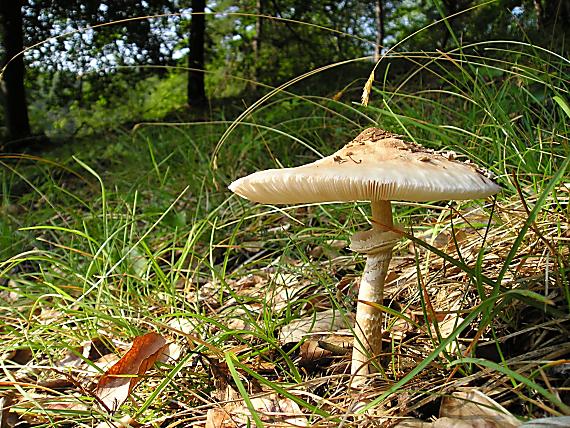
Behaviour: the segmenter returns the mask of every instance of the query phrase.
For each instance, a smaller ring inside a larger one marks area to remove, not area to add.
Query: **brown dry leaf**
[[[443,398],[440,410],[440,418],[433,422],[427,422],[416,419],[405,419],[394,425],[399,428],[515,428],[521,426],[520,422],[498,403],[477,389],[470,389],[468,390],[456,391],[449,396]]]
[[[212,408],[207,411],[205,428],[233,428],[238,426],[232,422],[230,418],[231,412],[225,409],[230,407],[227,405],[222,408]],[[227,421],[225,420],[230,419]]]
[[[514,428],[519,426],[520,422],[498,403],[477,389],[471,388],[467,390],[454,392],[450,397],[444,397],[441,404],[440,411],[440,418],[447,418],[458,419],[469,424],[468,427],[473,428]]]
[[[531,420],[526,422],[521,425],[521,428],[566,428],[570,426],[570,416],[559,416],[557,417],[549,417]]]
[[[255,287],[259,287],[259,285],[263,286],[267,283],[267,279],[262,276],[253,274],[249,274],[236,281],[235,286],[236,284],[236,289],[235,289],[238,294],[240,290],[247,289]]]
[[[303,366],[310,365],[323,359],[332,356],[332,352],[324,349],[319,346],[319,341],[315,340],[307,340],[301,344],[299,351],[300,359],[299,364]]]
[[[7,303],[13,304],[17,302],[25,294],[21,290],[19,283],[12,279],[9,279],[6,285],[0,292],[0,300],[4,300]]]
[[[101,404],[110,412],[114,412],[119,408],[129,395],[131,391],[142,376],[154,363],[159,358],[167,344],[165,338],[159,334],[152,332],[135,338],[131,348],[120,360],[107,371],[100,379],[95,392],[95,396],[99,398]]]
[[[191,319],[179,317],[170,320],[165,326],[170,329],[170,332],[179,335],[183,336],[191,334],[196,330],[198,323]]]
[[[113,350],[108,341],[101,338],[95,338],[95,339],[83,342],[81,347],[66,351],[62,359],[55,364],[58,369],[66,369],[78,367],[83,367],[87,366],[84,360],[96,361],[105,356],[112,355]]]
[[[254,331],[255,327],[255,319],[251,318],[252,314],[260,314],[262,311],[262,305],[257,303],[252,304],[245,304],[230,306],[219,311],[220,318],[224,320],[227,327],[232,330]]]
[[[262,305],[261,300],[263,300],[263,305],[268,305],[276,311],[281,311],[289,305],[291,300],[302,295],[312,283],[308,280],[304,279],[301,275],[281,272],[271,272],[264,276],[251,274],[243,277],[238,280],[228,280],[227,283],[235,292],[239,296],[252,298],[247,304],[243,304],[241,299],[229,299],[224,307],[223,311],[229,311],[232,318],[238,318],[243,322],[246,317],[239,313],[231,314],[236,310],[231,308],[237,303],[245,309],[251,312],[260,313],[260,309]],[[238,329],[242,326],[238,320],[235,325],[229,327]]]
[[[408,418],[400,421],[395,424],[394,427],[401,428],[432,428],[434,423],[430,422],[425,422],[421,420],[413,418]]]
[[[477,420],[467,421],[462,419],[456,418],[442,417],[433,422],[427,422],[416,419],[406,419],[396,424],[395,427],[400,428],[499,428],[499,425],[489,424],[483,420]]]
[[[265,243],[264,241],[242,241],[239,246],[240,249],[247,252],[255,254],[263,250]]]
[[[18,422],[18,417],[9,410],[14,400],[13,396],[10,394],[6,396],[0,397],[0,428],[11,428],[15,426]]]
[[[118,355],[114,354],[107,354],[94,361],[92,365],[88,366],[87,370],[89,373],[93,373],[93,375],[99,376],[102,372],[106,372],[119,362],[120,359]]]
[[[116,348],[111,342],[100,338],[97,338],[92,340],[84,342],[81,347],[67,350],[61,359],[55,362],[51,376],[42,380],[41,384],[43,387],[59,389],[71,386],[79,386],[91,390],[99,376],[120,360],[118,356],[111,351]]]
[[[335,259],[341,255],[340,251],[348,246],[347,242],[343,240],[329,240],[320,245],[316,246],[309,251],[309,255],[313,258],[323,257],[327,259],[331,260]]]
[[[70,414],[85,413],[89,412],[89,406],[80,401],[80,398],[74,396],[60,397],[56,397],[40,393],[28,392],[26,398],[22,398],[17,402],[12,402],[10,406],[6,408],[5,416],[6,416],[7,425],[0,425],[3,428],[13,426],[21,426],[25,424],[35,425],[52,423],[61,419],[69,418]],[[15,421],[16,425],[7,424]],[[0,420],[3,424],[4,419]]]
[[[51,308],[44,308],[33,318],[41,325],[49,325],[60,322],[60,320],[64,318],[64,316],[62,312],[58,310]]]
[[[220,291],[220,286],[218,282],[214,281],[207,281],[207,282],[198,284],[194,284],[187,290],[185,290],[186,300],[208,305],[213,309],[217,308],[219,305],[218,298]]]
[[[443,339],[448,338],[454,331],[465,319],[461,317],[456,313],[448,313],[445,317],[438,325],[440,333]],[[446,346],[446,351],[451,354],[456,354],[462,351],[464,347],[456,341],[453,341]]]
[[[393,321],[392,326],[389,331],[390,336],[393,340],[400,341],[404,340],[404,339],[408,333],[415,331],[415,327],[403,318],[398,318]]]
[[[334,332],[347,327],[347,322],[354,323],[351,317],[348,321],[340,312],[333,309],[323,311],[301,317],[293,320],[287,325],[282,328],[279,337],[281,343],[291,343],[301,341],[305,336],[319,334]]]
[[[307,419],[303,414],[300,408],[295,402],[288,398],[281,398],[275,394],[268,395],[270,396],[252,398],[251,402],[263,423],[267,427],[308,427],[309,423]],[[246,428],[254,425],[254,421],[248,408],[242,401],[237,403],[228,403],[221,407],[215,408],[208,411],[205,428]]]
[[[299,365],[309,367],[315,364],[326,362],[326,358],[344,356],[351,352],[353,343],[353,336],[349,329],[337,332],[340,334],[325,334],[312,337],[310,340],[305,340],[301,345],[299,349]]]
[[[20,365],[25,365],[30,362],[33,356],[32,350],[28,347],[23,347],[19,349],[15,349],[0,355],[0,361],[5,362],[6,360],[10,360],[13,363]]]
[[[467,420],[456,418],[442,417],[437,420],[431,424],[431,428],[499,428],[499,426],[493,425],[489,425],[486,421],[477,419]]]
[[[181,356],[183,351],[183,347],[177,343],[171,342],[165,346],[162,353],[160,353],[158,360],[159,361],[166,364],[173,364],[178,361]]]

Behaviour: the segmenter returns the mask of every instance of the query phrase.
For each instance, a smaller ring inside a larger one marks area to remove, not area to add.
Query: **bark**
[[[22,0],[1,0],[0,5],[0,20],[2,31],[2,41],[5,57],[2,63],[6,67],[3,72],[1,85],[5,106],[5,118],[10,140],[15,140],[30,136],[31,132],[29,122],[24,82],[25,67],[24,66],[23,55],[18,55],[23,49]]]
[[[549,31],[556,30],[557,26],[559,31],[566,32],[568,28],[568,23],[570,20],[570,6],[567,0],[551,0],[547,1],[539,2],[542,8],[540,11],[541,13],[541,22],[544,29],[548,29]]]
[[[205,9],[205,0],[192,0],[191,6],[193,15],[191,21],[190,32],[188,66],[190,69],[188,75],[188,85],[187,90],[188,104],[192,106],[202,107],[207,104],[207,99],[205,91],[204,77],[205,53],[205,17],[204,13]]]
[[[383,45],[383,41],[385,37],[384,11],[382,0],[376,0],[375,5],[375,10],[376,32],[376,44],[375,48],[374,57],[375,62],[379,61],[381,57]]]
[[[442,0],[443,5],[445,9],[445,17],[452,31],[454,32],[458,26],[457,21],[459,17],[455,15],[459,12],[468,8],[473,4],[473,0]],[[451,37],[450,29],[446,29],[440,47],[443,50],[445,50],[448,42]]]
[[[253,40],[252,47],[254,60],[252,77],[253,82],[250,83],[251,88],[254,89],[256,85],[255,86],[255,82],[259,81],[260,75],[260,53],[263,35],[263,18],[260,16],[263,15],[264,9],[263,0],[256,0],[256,13],[257,13],[255,29],[255,34]]]

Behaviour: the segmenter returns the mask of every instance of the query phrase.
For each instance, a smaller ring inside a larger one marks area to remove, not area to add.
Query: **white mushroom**
[[[359,290],[356,316],[355,337],[351,373],[360,376],[371,372],[369,360],[380,355],[382,347],[382,311],[377,307],[383,303],[384,282],[394,245],[401,236],[393,226],[391,200],[418,201],[447,200],[466,200],[483,198],[499,192],[500,187],[473,164],[456,161],[454,155],[436,153],[419,145],[403,141],[400,137],[377,128],[368,128],[336,153],[309,164],[293,168],[273,169],[257,172],[234,181],[229,187],[233,192],[251,201],[268,204],[285,204],[354,201],[372,201],[372,230],[355,233],[351,239],[351,249],[366,255],[367,259]]]

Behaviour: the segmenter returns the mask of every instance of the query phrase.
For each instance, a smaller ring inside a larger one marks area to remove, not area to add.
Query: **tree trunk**
[[[22,0],[1,0],[0,5],[0,18],[2,30],[2,42],[5,57],[1,64],[6,67],[3,71],[1,87],[5,104],[5,117],[9,138],[13,140],[27,137],[31,134],[28,115],[24,82],[24,75],[25,71],[23,55],[18,55],[23,49]]]
[[[535,11],[537,18],[537,22],[536,26],[539,30],[543,28],[543,20],[544,14],[542,5],[541,0],[534,0],[534,5]]]
[[[538,2],[542,8],[536,12],[541,13],[541,22],[544,30],[553,31],[560,34],[560,31],[566,32],[568,28],[568,23],[570,19],[570,6],[567,0],[550,0],[548,1]]]
[[[204,67],[205,63],[204,59],[205,29],[205,0],[192,0],[191,6],[192,8],[192,14],[190,32],[188,66],[190,69],[188,75],[188,85],[187,90],[188,102],[189,106],[204,107],[207,103],[204,80]]]
[[[250,88],[255,89],[256,85],[255,83],[259,81],[260,75],[260,68],[259,64],[260,60],[260,53],[262,41],[263,33],[263,18],[260,16],[263,15],[264,9],[262,0],[256,0],[256,10],[257,18],[256,16],[255,34],[253,39],[252,48],[253,52],[254,62],[252,69],[252,74],[251,78],[254,82],[250,82]]]
[[[374,57],[375,63],[379,61],[382,55],[383,41],[385,37],[384,11],[382,0],[376,0],[375,5],[375,10],[376,32],[376,44],[374,53]]]

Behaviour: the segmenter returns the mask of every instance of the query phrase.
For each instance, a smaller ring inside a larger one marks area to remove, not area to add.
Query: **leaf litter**
[[[412,370],[458,327],[492,290],[490,283],[476,283],[464,270],[415,243],[403,241],[389,268],[384,305],[391,310],[386,317],[385,353],[380,359],[386,375],[371,380],[365,389],[357,392],[346,389],[350,378],[347,371],[351,342],[351,312],[361,267],[359,258],[344,252],[338,242],[310,247],[311,262],[281,256],[252,270],[240,265],[238,273],[224,280],[202,281],[203,273],[195,285],[184,283],[186,299],[201,306],[204,315],[221,323],[212,324],[179,314],[164,325],[157,321],[154,325],[178,337],[170,341],[156,332],[136,339],[121,359],[112,356],[124,346],[106,346],[117,339],[89,341],[53,363],[42,364],[39,354],[25,355],[13,347],[1,359],[4,372],[12,375],[2,379],[2,422],[13,427],[15,418],[33,425],[46,420],[42,414],[65,419],[69,415],[52,413],[51,409],[75,409],[89,413],[93,403],[100,402],[105,411],[115,412],[130,396],[136,403],[152,392],[146,375],[156,361],[174,365],[189,352],[196,355],[187,362],[187,375],[170,380],[177,394],[161,406],[163,426],[185,418],[191,426],[234,427],[253,425],[252,409],[267,426],[312,426],[317,420],[320,426],[348,426],[377,423],[384,426],[465,427],[521,426],[522,422],[511,415],[520,414],[556,420],[566,411],[494,369],[473,364],[463,366],[460,373],[447,363],[468,356],[499,363],[543,386],[568,404],[567,368],[570,364],[569,317],[553,310],[564,305],[565,261],[569,254],[570,230],[567,217],[554,206],[554,199],[525,237],[516,256],[505,271],[503,286],[546,297],[545,302],[504,298],[491,326],[480,325],[484,312],[474,319],[423,372],[363,416],[352,415],[351,406],[355,394],[371,401]],[[482,209],[450,213],[443,223],[427,222],[413,228],[416,236],[471,268],[480,264],[480,273],[488,278],[496,278],[528,214],[517,200],[497,203],[491,226],[486,230],[488,219]],[[229,350],[238,352],[241,364],[272,382],[267,384],[243,370],[238,370],[250,395],[247,403],[233,384],[221,356]],[[275,345],[267,347],[254,330],[269,317],[274,324]],[[283,393],[293,390],[295,396],[304,398],[309,405],[328,411],[330,418],[321,418]],[[48,325],[59,322],[66,315],[46,309],[45,315],[36,314],[38,324]],[[328,290],[320,290],[309,275],[317,270],[333,280]],[[4,287],[2,298],[16,308],[23,295]],[[302,379],[294,382],[283,360],[283,352],[297,368]],[[242,331],[221,341],[210,341],[226,331]],[[264,252],[248,238],[246,251]],[[68,383],[49,383],[47,372]],[[137,398],[131,394],[137,382],[142,384]],[[272,385],[280,385],[284,390],[273,390]]]

